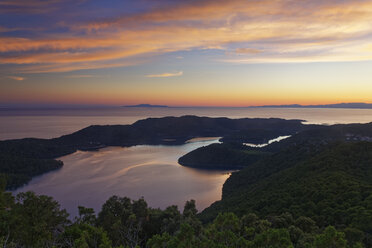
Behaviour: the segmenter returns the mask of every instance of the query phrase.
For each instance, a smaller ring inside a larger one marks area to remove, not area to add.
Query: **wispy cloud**
[[[85,0],[63,0],[65,1],[59,0],[0,0],[0,13],[23,14],[27,13],[30,14],[41,14],[50,13],[54,11],[58,10],[65,4],[70,4],[72,3],[77,4]]]
[[[68,31],[61,35],[58,31],[24,37],[0,37],[0,64],[16,64],[19,72],[59,72],[86,69],[133,65],[147,61],[154,56],[165,53],[201,49],[225,49],[234,53],[229,52],[219,61],[246,63],[277,63],[286,62],[353,61],[372,60],[372,51],[364,48],[372,45],[372,1],[362,0],[334,0],[330,1],[312,0],[299,1],[277,0],[256,0],[248,1],[242,0],[220,1],[205,0],[184,2],[164,8],[157,8],[141,13],[129,14],[87,22],[66,23],[64,28]],[[55,0],[44,1],[34,0],[29,3],[29,7],[58,5],[61,1]],[[0,5],[16,8],[29,1],[23,0],[14,4],[10,1],[0,1]],[[163,76],[181,76],[166,72]],[[3,31],[8,27],[2,27]]]
[[[94,75],[86,74],[82,75],[69,75],[64,77],[67,78],[72,78],[76,79],[85,78],[91,78],[95,77]]]
[[[7,76],[7,78],[18,81],[22,81],[26,79],[25,77],[17,76]]]
[[[262,51],[258,49],[246,48],[237,48],[236,51],[237,54],[257,54],[262,52]]]
[[[168,73],[156,74],[146,75],[146,77],[151,78],[157,78],[172,77],[181,76],[183,75],[183,71],[178,71],[180,72]]]

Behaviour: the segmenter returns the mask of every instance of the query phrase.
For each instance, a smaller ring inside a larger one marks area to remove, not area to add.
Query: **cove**
[[[129,147],[108,147],[95,151],[79,151],[58,159],[64,161],[64,166],[60,169],[35,178],[27,185],[18,189],[13,193],[28,191],[51,196],[60,203],[62,208],[67,209],[71,216],[77,216],[77,206],[93,207],[98,212],[105,201],[112,195],[125,196],[135,199],[144,197],[150,207],[157,208],[164,208],[170,205],[178,205],[181,210],[185,202],[191,199],[196,200],[198,210],[202,210],[215,201],[221,199],[222,185],[229,176],[230,172],[214,170],[203,170],[184,167],[178,164],[177,159],[187,153],[202,146],[218,142],[218,138],[199,138],[178,146],[154,146],[144,145]]]

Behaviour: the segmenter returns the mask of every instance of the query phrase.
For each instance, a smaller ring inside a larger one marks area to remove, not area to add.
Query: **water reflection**
[[[225,171],[199,170],[180,166],[177,162],[179,157],[199,147],[218,142],[218,138],[203,140],[198,140],[179,146],[136,146],[127,148],[115,147],[110,147],[95,151],[79,151],[73,154],[60,158],[65,164],[60,170],[45,174],[33,180],[27,185],[16,192],[32,190],[39,194],[44,194],[52,196],[73,215],[77,215],[77,205],[95,208],[98,212],[102,204],[112,195],[126,196],[135,199],[143,196],[150,206],[164,208],[175,203],[182,209],[186,200],[195,199],[199,210],[203,209],[221,198],[222,186],[230,174]]]
[[[247,143],[243,143],[243,145],[256,148],[261,148],[269,145],[275,142],[280,142],[280,141],[288,138],[292,136],[290,135],[286,135],[288,136],[280,136],[276,138],[270,140],[266,143],[260,144]]]

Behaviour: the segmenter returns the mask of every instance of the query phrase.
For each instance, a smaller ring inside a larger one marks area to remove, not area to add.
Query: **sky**
[[[0,104],[83,105],[124,105],[145,103],[178,106],[245,106],[291,104],[325,104],[347,102],[372,102],[372,1],[360,0],[212,0],[138,0],[134,1],[116,0],[0,0]]]

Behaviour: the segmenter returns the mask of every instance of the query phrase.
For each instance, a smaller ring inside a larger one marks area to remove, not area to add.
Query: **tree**
[[[207,240],[204,242],[209,241],[216,245],[218,244],[224,247],[241,247],[247,244],[246,240],[241,237],[241,224],[238,218],[235,214],[231,213],[220,213],[216,218],[212,224],[205,230],[205,236]]]
[[[11,225],[10,225],[13,221],[14,216],[12,215],[11,211],[14,206],[15,202],[14,201],[14,197],[9,192],[5,192],[6,182],[5,177],[4,177],[0,175],[0,246],[3,247],[12,247],[11,244],[10,236],[11,232]]]
[[[252,240],[251,247],[257,248],[255,247],[280,248],[293,248],[293,244],[291,241],[289,233],[287,229],[270,229],[258,235],[256,235],[256,236],[253,241]]]
[[[332,226],[328,226],[323,232],[323,233],[316,236],[315,239],[314,243],[315,247],[320,248],[346,248],[347,246],[347,242],[345,239],[345,235],[343,232],[339,232]]]
[[[14,234],[13,238],[23,245],[29,247],[41,247],[54,244],[57,240],[59,235],[63,232],[65,227],[69,222],[67,218],[68,216],[66,210],[61,210],[59,203],[54,200],[50,197],[43,195],[38,196],[31,192],[27,192],[23,193],[19,193],[16,197],[16,203],[10,212],[15,218],[12,224],[11,230]]]
[[[75,222],[78,223],[84,223],[92,225],[95,225],[96,219],[95,212],[93,208],[86,208],[82,206],[78,206],[78,217],[75,217]]]
[[[65,247],[94,248],[111,248],[111,241],[108,237],[106,232],[101,228],[96,227],[91,225],[87,223],[74,223],[74,224],[66,228],[60,243]]]

